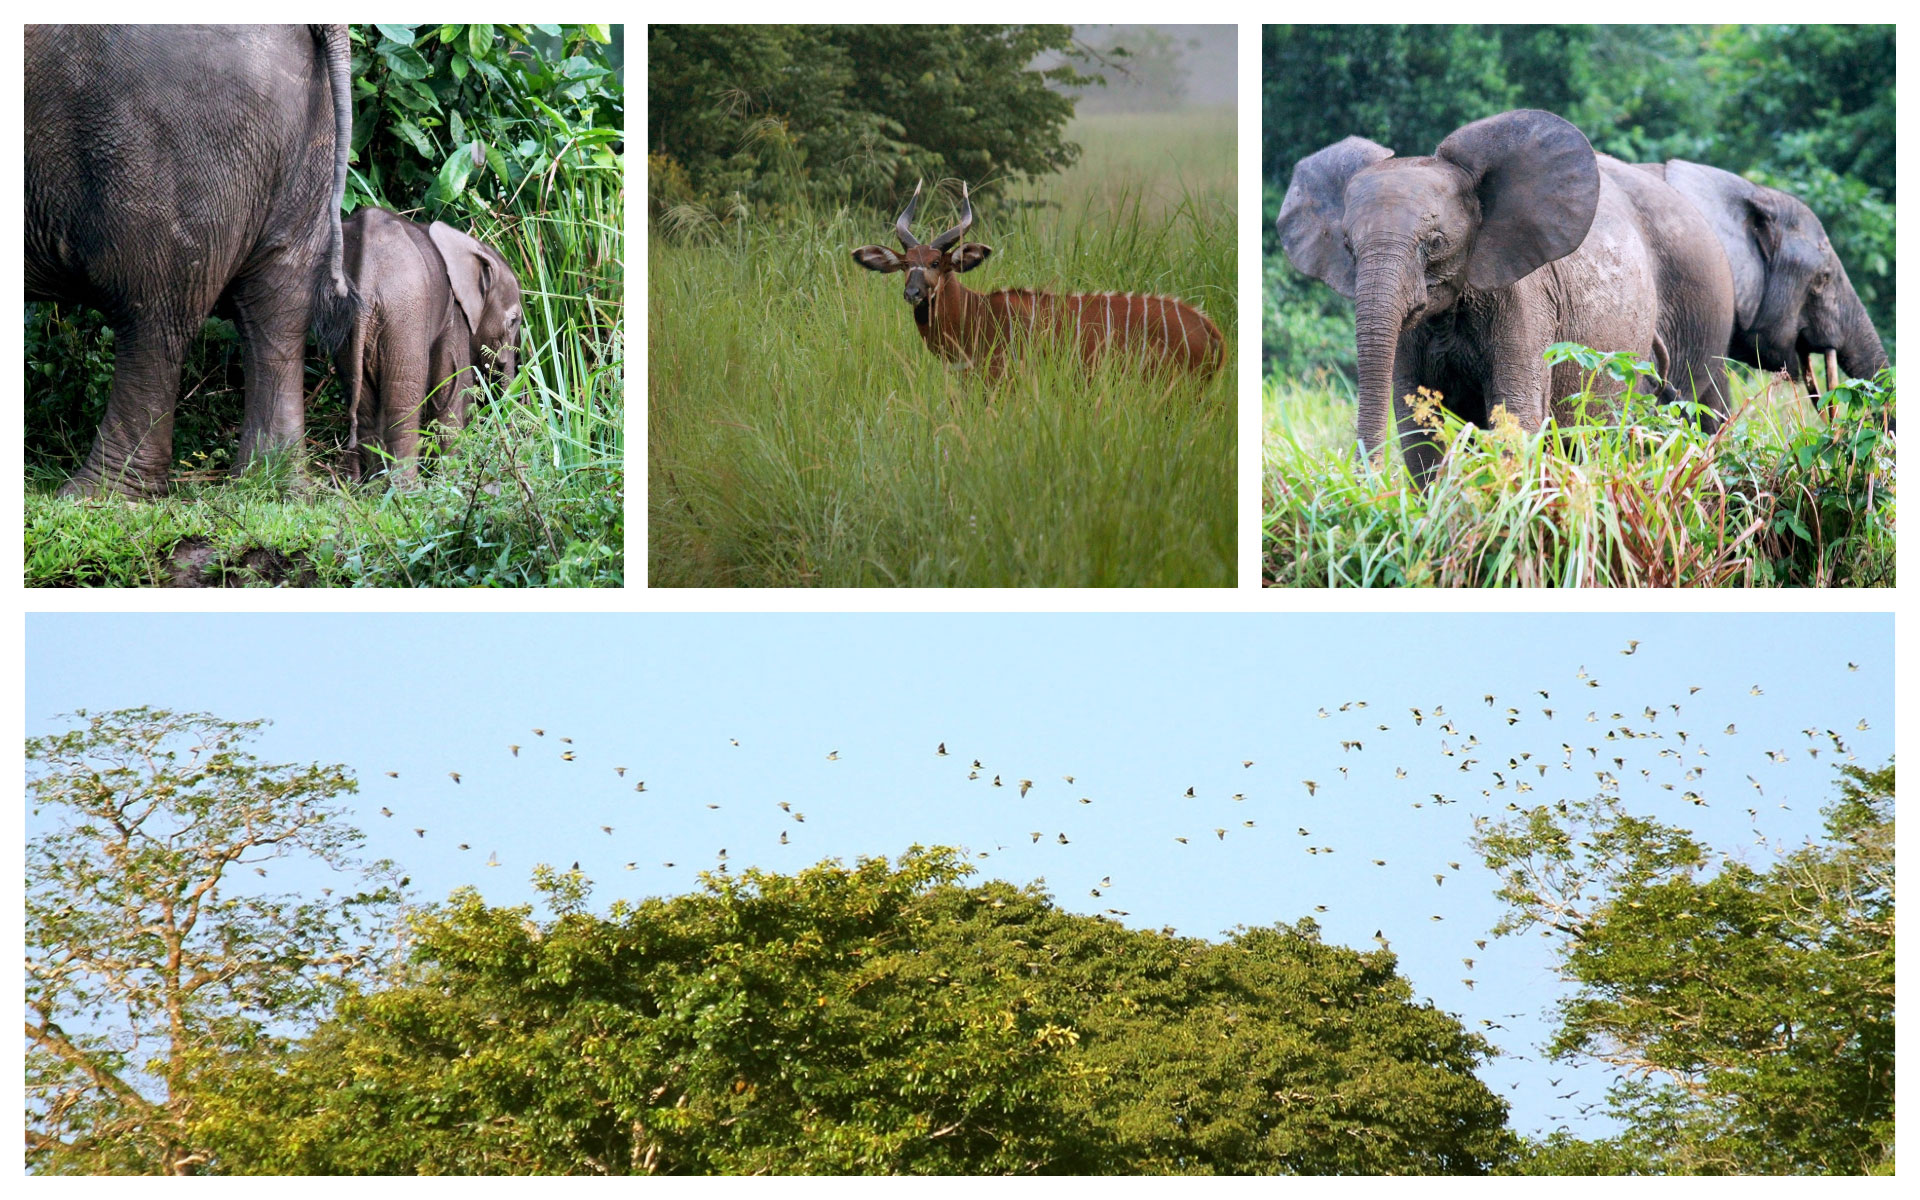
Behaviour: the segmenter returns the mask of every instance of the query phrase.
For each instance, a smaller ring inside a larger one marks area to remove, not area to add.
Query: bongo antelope
[[[1008,348],[1032,344],[1044,335],[1068,339],[1088,365],[1107,352],[1130,357],[1147,370],[1190,371],[1207,377],[1219,369],[1224,360],[1224,341],[1218,329],[1203,313],[1178,299],[1160,295],[1106,292],[1057,294],[1023,287],[978,294],[966,288],[956,277],[981,265],[994,252],[987,245],[961,241],[974,219],[965,183],[960,223],[922,244],[909,231],[921,193],[920,184],[893,227],[905,253],[872,244],[852,251],[856,263],[876,272],[906,272],[905,299],[912,305],[916,328],[933,353],[964,366],[984,365],[994,378],[1003,372]]]

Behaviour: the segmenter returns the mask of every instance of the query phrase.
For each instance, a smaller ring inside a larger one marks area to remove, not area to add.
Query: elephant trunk
[[[1358,439],[1364,456],[1377,462],[1387,437],[1395,402],[1394,385],[1397,349],[1406,321],[1415,304],[1410,278],[1417,281],[1418,273],[1404,248],[1362,255],[1357,265],[1355,295]]]
[[[1840,309],[1841,336],[1835,349],[1839,366],[1849,377],[1870,380],[1888,366],[1888,360],[1882,343],[1861,301],[1848,280],[1844,285]]]

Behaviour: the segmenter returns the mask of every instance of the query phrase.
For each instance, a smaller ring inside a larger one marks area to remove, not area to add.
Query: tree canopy
[[[1742,1174],[1891,1172],[1893,1160],[1894,1042],[1894,765],[1873,771],[1849,764],[1838,769],[1838,795],[1824,810],[1827,840],[1786,851],[1762,870],[1739,852],[1717,852],[1685,829],[1627,813],[1611,796],[1530,810],[1481,831],[1476,847],[1499,876],[1508,910],[1495,933],[1547,932],[1570,992],[1559,1002],[1559,1027],[1546,1050],[1560,1059],[1597,1059],[1618,1071],[1608,1100],[1628,1132],[1598,1145],[1557,1138],[1543,1147],[1530,1170]]]
[[[27,1162],[46,1173],[193,1173],[211,1165],[197,1126],[201,1093],[244,1060],[277,1054],[298,1022],[323,1014],[348,981],[370,974],[392,948],[387,934],[398,911],[399,887],[386,863],[362,864],[355,856],[362,835],[341,821],[338,800],[356,787],[340,766],[263,764],[242,748],[264,724],[140,708],[80,717],[84,726],[26,742],[28,807],[51,823],[27,845],[25,886]],[[273,890],[282,869],[332,882],[319,897]]]
[[[1505,1105],[1472,1075],[1491,1049],[1449,1015],[1414,1002],[1390,955],[1324,946],[1310,923],[1242,931],[1218,945],[1063,912],[1037,889],[966,881],[970,870],[953,851],[915,849],[897,861],[826,862],[795,874],[708,874],[700,894],[613,905],[603,918],[585,912],[586,883],[574,872],[541,876],[555,913],[537,922],[527,908],[492,908],[467,891],[415,919],[411,971],[400,985],[354,998],[290,1059],[237,1078],[223,1107],[233,1134],[221,1165],[242,1171],[697,1173],[1366,1172],[1484,1171],[1503,1154]]]
[[[1285,262],[1271,227],[1295,161],[1349,135],[1369,137],[1403,155],[1427,154],[1459,125],[1516,107],[1553,110],[1583,130],[1597,149],[1634,163],[1680,157],[1714,165],[1799,196],[1818,213],[1891,354],[1894,339],[1895,43],[1893,26],[1674,25],[1526,26],[1267,25],[1263,32],[1263,163],[1266,176],[1265,231],[1269,295],[1298,314],[1291,322],[1269,323],[1265,340],[1268,369],[1350,364],[1351,338],[1321,337],[1315,316],[1342,315],[1337,302],[1311,292]]]
[[[1047,68],[1033,65],[1042,53],[1071,54],[1071,27],[1062,25],[651,25],[648,33],[649,195],[657,208],[680,203],[789,210],[816,204],[893,203],[920,179],[965,178],[976,189],[1010,178],[1033,178],[1071,165],[1079,149],[1063,135],[1074,101],[1055,88],[1090,82],[1066,56]]]

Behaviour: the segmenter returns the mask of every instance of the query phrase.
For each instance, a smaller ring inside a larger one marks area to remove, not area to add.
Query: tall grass
[[[1708,437],[1679,414],[1642,399],[1631,400],[1620,419],[1528,436],[1511,425],[1487,431],[1440,419],[1446,461],[1426,489],[1416,487],[1398,461],[1370,467],[1356,456],[1352,402],[1322,387],[1268,383],[1264,427],[1264,577],[1269,586],[1890,586],[1894,580],[1894,444],[1885,429],[1895,402],[1890,377],[1834,392],[1839,412],[1831,423],[1814,415],[1803,394],[1782,380],[1735,371],[1735,419]]]
[[[970,236],[994,246],[994,259],[965,279],[976,291],[1008,286],[1171,293],[1199,306],[1220,326],[1229,350],[1226,368],[1209,382],[1141,378],[1116,361],[1089,372],[1065,352],[1016,364],[1000,382],[954,369],[928,351],[915,330],[899,277],[864,272],[849,257],[854,246],[891,240],[886,217],[844,210],[768,225],[747,214],[676,210],[659,222],[649,247],[649,582],[656,586],[1230,586],[1233,572],[1235,251],[1232,113],[1160,118],[1106,117],[1077,122],[1073,133],[1087,149],[1080,165],[1055,182],[1018,189],[979,217]],[[922,204],[926,227],[953,220],[948,206]]]

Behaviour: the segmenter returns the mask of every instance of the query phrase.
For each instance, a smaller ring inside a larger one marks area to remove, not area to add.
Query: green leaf
[[[453,153],[442,165],[427,198],[430,203],[445,204],[450,203],[462,194],[474,169],[473,158],[473,147],[469,144],[457,147]]]
[[[435,158],[437,153],[432,141],[411,120],[400,120],[392,127],[393,131],[421,155],[428,158]]]
[[[375,28],[379,31],[386,40],[403,47],[409,47],[413,45],[417,26],[393,24],[376,24]]]
[[[411,81],[423,80],[431,74],[430,67],[417,51],[410,46],[394,46],[383,43],[378,52],[392,74],[404,80]]]
[[[471,55],[476,58],[484,58],[492,48],[494,37],[494,27],[490,24],[472,24],[468,31],[468,48]]]

